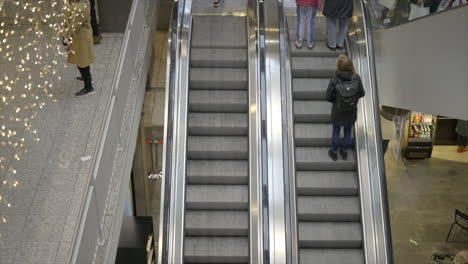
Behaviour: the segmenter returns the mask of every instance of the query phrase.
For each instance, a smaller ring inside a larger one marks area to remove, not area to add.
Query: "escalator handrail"
[[[352,21],[348,40],[349,52],[359,71],[366,91],[366,95],[360,104],[358,118],[355,129],[359,176],[363,234],[363,244],[366,263],[376,263],[393,264],[393,256],[386,181],[382,142],[378,95],[376,83],[375,66],[369,5],[365,1],[355,0],[355,13],[357,13]]]
[[[166,83],[165,116],[164,132],[162,180],[161,186],[160,223],[158,251],[158,264],[174,263],[183,264],[183,223],[184,219],[183,215],[185,194],[184,195],[185,186],[184,177],[186,161],[185,157],[186,141],[186,137],[182,136],[186,131],[186,120],[181,120],[187,113],[187,87],[183,87],[187,85],[188,72],[187,65],[182,65],[181,61],[187,62],[188,58],[188,54],[182,53],[187,51],[188,47],[183,50],[183,45],[190,43],[191,7],[191,0],[175,0],[172,6],[172,9],[168,40]],[[187,76],[183,76],[184,72]]]

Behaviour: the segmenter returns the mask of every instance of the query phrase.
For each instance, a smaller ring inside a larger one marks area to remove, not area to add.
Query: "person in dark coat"
[[[347,158],[347,153],[351,144],[351,129],[357,119],[357,106],[355,109],[348,111],[340,111],[337,106],[336,102],[337,96],[336,86],[341,82],[347,82],[354,81],[358,82],[358,98],[362,98],[365,94],[360,76],[355,71],[352,60],[347,55],[339,55],[337,62],[337,70],[335,74],[331,79],[326,93],[326,98],[329,102],[333,103],[331,115],[331,120],[333,125],[332,140],[332,149],[329,150],[329,156],[335,161],[337,160],[341,129],[343,127],[344,135],[343,148],[340,149],[340,154],[345,161]]]
[[[348,28],[349,21],[353,14],[353,0],[326,0],[322,14],[327,18],[327,30],[328,42],[327,44],[328,48],[334,51],[338,48],[340,50],[344,48],[344,41]],[[338,32],[336,31],[338,26]]]
[[[457,152],[461,153],[463,152],[467,152],[468,150],[468,121],[464,120],[457,120],[457,122],[456,131],[458,135],[457,138],[457,143],[458,147]]]

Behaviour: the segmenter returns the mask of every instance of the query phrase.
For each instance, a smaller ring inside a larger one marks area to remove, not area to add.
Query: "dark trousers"
[[[90,0],[91,19],[91,27],[92,25],[93,36],[99,36],[100,33],[98,25],[96,13],[95,6],[95,0]]]
[[[464,147],[468,146],[468,138],[467,136],[463,136],[459,134],[457,136],[457,144],[458,146],[462,146]]]
[[[340,140],[340,136],[341,128],[343,127],[344,135],[344,144],[343,149],[345,152],[349,150],[351,143],[351,130],[352,126],[342,126],[333,125],[332,140],[332,148],[334,152],[337,152],[339,147]]]
[[[90,70],[90,66],[83,68],[78,67],[79,70],[84,82],[84,88],[88,90],[89,90],[93,89],[92,84],[92,79]]]

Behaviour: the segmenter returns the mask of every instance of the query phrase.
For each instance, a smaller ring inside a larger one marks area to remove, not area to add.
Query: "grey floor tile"
[[[53,264],[55,260],[59,246],[59,242],[31,242],[25,241],[17,251],[14,260],[14,264]]]
[[[43,175],[38,186],[39,190],[73,190],[75,186],[78,176],[79,169],[69,169],[53,168],[49,168],[45,170]]]
[[[24,239],[28,241],[47,242],[54,242],[61,241],[65,224],[66,218],[66,214],[52,214],[46,215],[42,214],[38,215],[30,214],[28,217],[25,228]]]
[[[7,243],[1,239],[0,240],[0,263],[11,264],[13,263],[17,248],[20,244],[19,240],[18,242],[7,241],[9,242]]]
[[[38,190],[35,196],[31,209],[30,214],[35,215],[41,215],[46,216],[52,214],[60,214],[65,215],[67,214],[71,199],[73,195],[73,191],[65,190],[66,191],[60,190]]]
[[[66,264],[68,260],[68,256],[70,252],[71,243],[69,242],[63,242],[63,240],[60,244],[57,254],[56,258],[55,259],[54,264]]]

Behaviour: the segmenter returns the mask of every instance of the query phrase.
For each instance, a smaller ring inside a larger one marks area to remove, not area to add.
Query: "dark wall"
[[[132,4],[133,0],[96,0],[98,4],[98,8],[101,30],[103,32],[125,32],[127,22]]]

